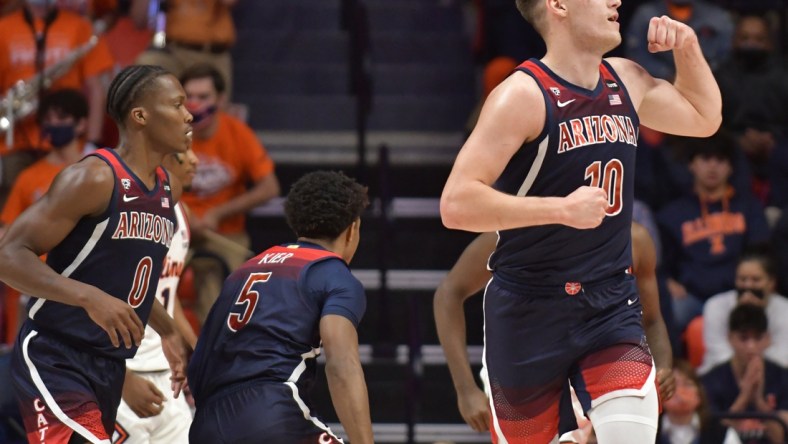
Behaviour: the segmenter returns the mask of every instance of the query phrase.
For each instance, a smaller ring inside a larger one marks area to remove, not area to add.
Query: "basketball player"
[[[220,296],[210,311],[188,369],[189,382],[196,404],[196,411],[190,434],[191,444],[213,443],[240,444],[262,442],[276,444],[325,444],[342,442],[311,411],[308,389],[314,384],[316,369],[315,359],[323,346],[326,357],[326,374],[334,408],[352,444],[367,444],[373,441],[366,386],[358,354],[357,327],[365,310],[366,300],[362,285],[347,268],[359,243],[360,216],[367,203],[366,189],[339,172],[313,172],[304,176],[293,185],[285,203],[285,215],[298,240],[294,243],[270,248],[246,263],[226,280]]]
[[[465,313],[462,305],[468,298],[481,290],[491,277],[491,273],[483,266],[494,250],[497,237],[494,233],[483,233],[468,245],[435,292],[434,309],[437,331],[444,350],[457,394],[460,413],[468,425],[478,432],[489,430],[490,412],[488,397],[478,387],[471,372],[466,349]],[[661,402],[669,399],[676,388],[672,373],[672,352],[664,321],[661,315],[656,277],[656,254],[653,242],[646,229],[641,225],[633,223],[631,228],[633,261],[632,272],[635,276],[643,310],[643,325],[657,369],[657,378]]]
[[[485,293],[485,367],[490,374],[493,441],[501,443],[546,443],[575,426],[570,417],[559,423],[559,401],[569,399],[569,378],[602,443],[654,442],[657,425],[658,398],[654,382],[655,372],[640,320],[641,305],[632,276],[624,272],[631,263],[630,226],[632,216],[634,161],[640,123],[658,131],[688,136],[708,136],[716,132],[721,120],[721,97],[692,28],[666,17],[652,18],[647,37],[651,51],[673,51],[677,72],[674,84],[653,78],[636,63],[623,59],[603,59],[603,55],[621,43],[617,10],[620,0],[517,0],[518,9],[544,38],[548,50],[543,59],[526,61],[489,95],[476,126],[457,158],[441,196],[441,216],[446,227],[481,232],[498,231],[500,238],[489,264],[494,276]]]
[[[157,66],[133,66],[120,71],[109,87],[107,111],[119,126],[121,141],[117,150],[101,149],[62,171],[42,198],[16,219],[0,243],[0,280],[33,297],[28,305],[29,317],[24,323],[16,343],[12,365],[12,379],[30,443],[110,443],[123,383],[126,359],[134,356],[148,320],[162,338],[162,345],[172,372],[172,388],[177,398],[185,378],[186,347],[162,305],[155,302],[156,284],[177,223],[173,207],[181,193],[181,186],[159,166],[166,155],[187,150],[191,141],[190,115],[183,106],[185,95],[177,79]],[[48,252],[46,265],[37,257]]]
[[[191,410],[184,397],[173,398],[169,390],[171,373],[162,349],[161,337],[147,325],[145,336],[134,358],[128,360],[122,398],[117,414],[113,444],[188,444],[188,433],[192,418]],[[179,202],[174,206],[178,225],[158,281],[156,297],[176,323],[180,332],[192,349],[196,343],[196,336],[184,314],[177,295],[178,284],[184,268],[189,247],[190,235],[185,203]],[[198,159],[190,148],[184,153],[176,153],[165,156],[162,166],[182,183],[184,190],[188,190],[195,174]]]

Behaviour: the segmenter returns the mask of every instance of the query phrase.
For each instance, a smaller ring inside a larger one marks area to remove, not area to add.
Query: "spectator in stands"
[[[772,238],[772,244],[776,253],[776,275],[778,279],[777,286],[779,294],[788,294],[788,208],[784,208],[780,218],[773,229]]]
[[[774,31],[765,16],[745,15],[738,19],[733,40],[733,55],[714,72],[721,90],[723,99],[723,126],[735,134],[740,145],[750,162],[756,192],[765,204],[772,201],[778,206],[788,205],[788,191],[770,185],[773,171],[771,167],[774,150],[788,151],[788,74],[788,70],[776,52]],[[777,159],[788,159],[788,153],[779,153]],[[788,177],[780,183],[788,187]]]
[[[773,343],[764,351],[766,357],[778,364],[788,367],[788,323],[783,321],[788,318],[788,299],[775,292],[776,280],[776,271],[775,262],[769,251],[764,248],[749,249],[742,255],[736,270],[735,289],[714,296],[707,301],[703,310],[703,324],[705,352],[700,372],[705,373],[713,367],[730,359],[733,352],[727,339],[728,335],[727,323],[731,311],[740,304],[751,304],[764,308],[769,319],[769,333]]]
[[[724,430],[714,426],[709,415],[708,403],[701,381],[688,361],[674,360],[673,371],[676,389],[673,396],[663,403],[663,412],[660,421],[657,444],[718,444],[723,442],[720,435],[724,434]]]
[[[647,70],[652,76],[670,80],[675,76],[675,67],[672,54],[666,53],[652,53],[648,51],[647,41],[641,37],[646,34],[650,19],[666,15],[674,19],[685,23],[695,31],[704,54],[713,70],[730,53],[733,30],[733,22],[728,12],[710,2],[702,0],[652,0],[643,3],[635,12],[626,31],[624,38],[627,51],[627,57],[637,62]]]
[[[713,412],[741,413],[745,412],[775,414],[784,421],[788,421],[788,370],[764,357],[764,351],[769,345],[768,323],[766,313],[762,307],[749,304],[741,304],[731,312],[729,320],[729,342],[734,352],[730,361],[716,366],[702,378],[708,397],[710,407]],[[732,428],[737,431],[741,442],[758,444],[762,443],[779,444],[785,443],[782,429],[777,422],[748,419],[731,421]]]
[[[252,129],[240,121],[222,111],[221,106],[226,99],[224,79],[218,70],[208,64],[197,64],[183,72],[181,80],[187,95],[186,106],[195,118],[192,124],[194,129],[193,150],[199,159],[199,163],[191,191],[184,194],[184,200],[193,212],[191,227],[195,237],[193,244],[194,250],[207,251],[219,256],[230,270],[237,268],[248,258],[244,250],[248,250],[250,242],[244,226],[245,213],[279,195],[280,189],[278,180],[274,172],[274,164]],[[218,294],[224,277],[221,270],[196,258],[191,262],[195,273],[195,286],[198,290],[196,313],[202,322]],[[233,243],[241,248],[226,248]]]
[[[2,237],[4,228],[11,224],[20,214],[46,193],[57,174],[67,166],[76,162],[82,158],[86,150],[85,136],[87,127],[88,105],[85,97],[80,91],[72,89],[61,89],[45,96],[38,111],[39,121],[43,138],[53,148],[46,156],[22,171],[15,182],[0,215],[0,237]],[[7,343],[13,343],[19,326],[18,320],[21,315],[19,308],[25,305],[19,303],[20,294],[7,286],[6,291],[6,326],[5,337]]]
[[[28,81],[43,68],[51,66],[75,56],[77,48],[85,48],[93,33],[92,26],[88,20],[70,11],[61,9],[53,2],[38,0],[26,0],[25,5],[0,19],[0,90],[4,96],[10,87],[20,80]],[[106,78],[112,67],[112,57],[104,41],[99,40],[97,45],[73,62],[72,66],[61,76],[53,80],[51,91],[65,88],[82,89],[86,91],[89,106],[85,138],[94,145],[101,142],[106,95]],[[34,116],[18,122],[14,130],[14,147],[6,147],[4,133],[0,139],[0,153],[3,157],[4,169],[0,186],[0,206],[17,174],[36,158],[23,149],[49,149],[40,138],[40,132]]]
[[[748,194],[734,190],[729,181],[732,172],[731,159],[736,148],[735,141],[727,132],[722,131],[707,139],[686,139],[683,149],[690,153],[689,168],[693,177],[694,195],[680,198],[664,207],[657,215],[663,247],[663,261],[674,308],[674,324],[678,332],[682,332],[691,319],[701,314],[703,304],[709,297],[733,287],[736,265],[743,250],[749,245],[767,241],[769,233],[762,206]]]
[[[230,51],[236,40],[235,28],[231,12],[238,0],[166,0],[166,46],[162,48],[153,47],[140,55],[136,63],[159,65],[178,76],[195,63],[207,63],[217,69],[225,80],[226,97],[232,98],[232,60]],[[149,18],[150,4],[155,3],[162,4],[162,0],[131,0],[131,17],[139,27],[155,28],[155,19]]]

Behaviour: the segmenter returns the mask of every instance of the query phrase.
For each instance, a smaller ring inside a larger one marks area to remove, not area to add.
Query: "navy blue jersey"
[[[176,222],[168,176],[163,168],[157,167],[155,187],[150,191],[113,150],[102,149],[90,154],[104,160],[113,170],[115,181],[112,196],[106,210],[100,216],[82,218],[65,239],[48,253],[47,264],[54,270],[64,276],[96,287],[132,306],[143,323],[147,323],[164,260],[174,234]],[[137,348],[114,347],[105,331],[91,320],[83,308],[38,298],[32,298],[28,306],[29,316],[37,330],[54,335],[59,339],[81,349],[89,350],[93,353],[121,359],[132,358]]]
[[[197,405],[221,389],[240,383],[257,382],[293,383],[297,385],[300,392],[306,393],[314,381],[316,368],[314,362],[320,347],[319,323],[322,316],[333,314],[344,316],[357,326],[365,310],[366,302],[363,286],[351,273],[347,265],[340,257],[313,244],[300,243],[291,245],[273,247],[248,261],[225,281],[221,294],[209,313],[188,368],[188,379]]]
[[[563,225],[555,224],[499,231],[500,238],[489,264],[497,277],[514,282],[538,282],[551,285],[569,282],[591,282],[622,272],[631,265],[630,235],[633,203],[633,182],[639,120],[624,86],[609,64],[602,62],[599,67],[600,81],[593,91],[570,84],[559,77],[538,60],[529,60],[520,65],[519,70],[531,76],[542,90],[546,106],[546,119],[543,131],[534,141],[526,143],[511,159],[494,186],[504,193],[520,196],[565,197],[584,185],[603,187],[608,193],[610,207],[602,224],[594,229],[580,230]]]

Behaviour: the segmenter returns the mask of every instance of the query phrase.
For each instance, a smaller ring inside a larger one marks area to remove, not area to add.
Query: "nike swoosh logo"
[[[627,302],[628,302],[628,306],[630,306],[637,302],[637,299],[632,300],[628,299]]]
[[[123,196],[123,201],[126,202],[130,202],[139,198],[141,196],[129,196],[125,194]]]
[[[560,108],[562,108],[568,105],[576,100],[577,99],[572,99],[565,102],[561,102],[559,99],[557,102],[557,106]]]

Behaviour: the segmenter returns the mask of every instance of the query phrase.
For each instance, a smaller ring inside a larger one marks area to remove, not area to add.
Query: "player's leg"
[[[96,393],[112,385],[114,379],[123,374],[123,363],[93,356],[42,335],[27,322],[23,327],[15,347],[11,370],[13,383],[29,442],[34,443],[55,443],[84,442],[110,444],[110,435],[114,422],[116,404],[106,401],[111,395]],[[90,372],[100,366],[101,371]],[[121,395],[118,389],[117,398]]]
[[[658,396],[656,387],[652,387],[645,396],[624,396],[610,399],[601,403],[589,411],[589,415],[599,442],[605,444],[651,443],[656,441],[658,409]]]
[[[555,440],[558,432],[560,407],[565,401],[564,396],[569,366],[572,360],[572,351],[569,347],[563,316],[569,311],[564,306],[568,301],[553,289],[541,291],[533,289],[516,291],[503,288],[494,279],[485,291],[485,339],[484,362],[488,387],[492,417],[491,434],[494,443],[509,443],[547,444]]]

